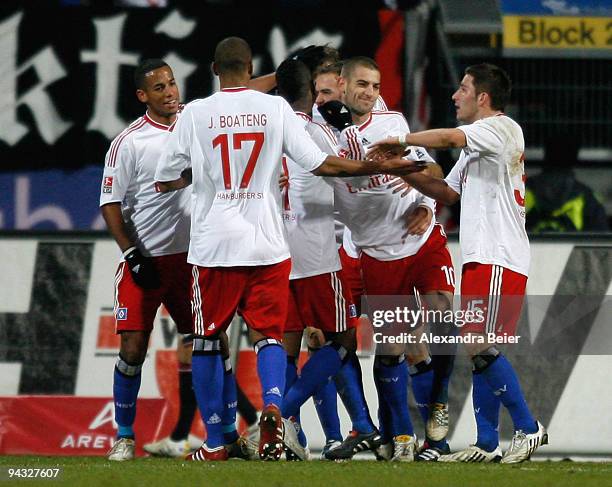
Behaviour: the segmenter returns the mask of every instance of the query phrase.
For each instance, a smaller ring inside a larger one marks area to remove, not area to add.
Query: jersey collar
[[[161,123],[155,121],[149,117],[148,113],[147,111],[143,117],[145,120],[147,122],[153,126],[159,129],[167,131],[174,124],[170,125],[161,124]]]
[[[248,88],[243,86],[241,87],[234,87],[221,89],[222,92],[238,92],[248,90]]]

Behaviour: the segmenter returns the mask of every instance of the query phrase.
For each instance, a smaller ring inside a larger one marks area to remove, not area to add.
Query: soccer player
[[[289,310],[285,331],[284,345],[288,353],[286,394],[283,409],[284,416],[293,416],[298,420],[299,407],[313,394],[317,411],[326,436],[326,443],[323,454],[342,443],[342,438],[337,411],[336,390],[329,379],[333,377],[342,384],[343,399],[352,406],[358,401],[357,407],[349,407],[350,418],[357,424],[364,421],[363,429],[378,437],[363,398],[361,371],[356,353],[356,310],[336,250],[334,211],[333,180],[319,177],[303,169],[289,158],[283,158],[283,167],[289,179],[284,191],[284,219],[292,261]],[[337,139],[328,127],[312,121],[311,113],[313,98],[311,77],[308,68],[301,62],[291,59],[282,63],[277,70],[278,91],[290,104],[300,118],[307,132],[321,150],[332,155],[336,155]],[[320,329],[328,343],[317,349],[302,370],[301,377],[297,377],[296,360],[299,353],[303,331],[308,327]],[[353,391],[358,391],[356,402],[349,397]],[[329,394],[320,391],[329,387]]]
[[[170,67],[161,59],[147,59],[140,63],[134,73],[136,96],[148,108],[145,113],[114,139],[106,156],[100,201],[101,210],[107,225],[123,254],[116,274],[114,312],[116,320],[116,330],[121,336],[120,350],[114,373],[115,418],[118,425],[117,441],[108,455],[109,460],[123,461],[133,459],[135,446],[133,427],[142,368],[155,315],[161,303],[166,306],[180,333],[188,334],[192,332],[189,282],[191,275],[191,266],[187,264],[190,224],[191,188],[165,195],[156,192],[154,177],[156,165],[169,136],[171,127],[181,110],[179,91]],[[168,454],[183,456],[188,453],[187,436],[195,405],[191,383],[191,353],[179,353],[180,370],[179,381],[182,415],[164,449]],[[223,416],[229,444],[238,440],[230,407]],[[269,75],[255,81],[258,88],[267,89],[270,84]],[[227,390],[231,396],[231,383],[236,383],[232,374],[226,374]]]
[[[433,217],[434,201],[413,189],[403,198],[390,187],[391,177],[378,175],[364,178],[337,179],[335,196],[341,218],[352,232],[352,239],[361,250],[361,266],[367,295],[414,295],[414,288],[419,292],[427,308],[444,311],[451,308],[454,285],[450,276],[453,268],[444,233]],[[405,366],[403,350],[389,350],[375,359],[375,377],[379,400],[380,429],[393,446],[392,460],[413,461],[416,444],[416,439],[408,411],[407,393],[409,373],[413,392],[424,422],[428,424],[430,417],[430,404],[447,404],[447,389],[443,388],[434,393],[434,368],[426,346],[422,345],[411,351],[410,367]],[[365,157],[364,146],[388,132],[404,132],[409,129],[405,118],[399,112],[373,111],[374,103],[379,98],[380,72],[374,60],[363,57],[356,57],[343,62],[342,75],[345,92],[344,100],[351,113],[343,115],[344,108],[330,112],[331,108],[340,106],[327,104],[321,107],[324,117],[341,131],[342,153],[358,158]],[[424,459],[435,459],[448,450],[444,432],[437,440],[427,437],[428,446],[432,451]],[[345,458],[353,454],[347,442],[344,446],[331,451],[328,458]],[[424,149],[415,147],[419,160],[434,163]],[[436,322],[434,328],[442,325]]]
[[[456,110],[457,119],[465,124],[457,128],[429,130],[413,134],[403,133],[376,143],[369,156],[376,158],[412,144],[437,149],[453,147],[462,149],[461,156],[445,180],[426,176],[404,178],[408,183],[420,191],[449,205],[461,200],[460,243],[463,261],[461,288],[462,308],[486,311],[486,319],[465,325],[461,332],[481,336],[485,334],[512,335],[517,324],[527,281],[530,259],[529,241],[525,230],[524,183],[524,140],[521,127],[503,112],[511,91],[511,82],[505,70],[490,64],[479,64],[468,67],[459,87],[452,97]],[[473,364],[473,402],[477,426],[477,441],[467,449],[441,458],[441,461],[517,463],[527,460],[538,447],[548,442],[548,435],[543,425],[534,419],[526,403],[515,371],[504,355],[489,340],[483,339],[484,344],[474,343],[467,345]],[[508,409],[516,431],[509,449],[502,456],[499,446],[498,426],[500,403]]]
[[[154,175],[162,192],[178,190],[193,182],[194,198],[188,260],[192,265],[192,305],[195,334],[192,365],[194,385],[198,405],[207,429],[207,442],[189,458],[193,460],[226,460],[227,452],[223,446],[223,370],[220,336],[238,310],[248,325],[257,356],[264,406],[260,420],[259,456],[265,460],[279,460],[283,447],[283,430],[280,409],[285,380],[286,357],[281,341],[287,310],[290,260],[280,212],[281,195],[277,185],[281,169],[280,159],[284,153],[303,168],[319,175],[353,175],[386,172],[405,174],[421,169],[413,162],[398,159],[372,165],[326,155],[316,147],[285,100],[245,88],[252,72],[251,49],[244,39],[230,36],[216,46],[213,69],[220,79],[221,92],[188,104],[175,126]]]

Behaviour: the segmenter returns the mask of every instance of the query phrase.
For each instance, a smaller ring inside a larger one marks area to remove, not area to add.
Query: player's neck
[[[361,115],[354,112],[351,113],[352,117],[353,123],[358,126],[361,125],[366,122],[369,118],[371,114],[371,112],[366,113]]]
[[[483,108],[478,111],[478,115],[476,120],[474,120],[474,121],[483,119],[498,115],[503,114],[503,111],[489,108]]]
[[[167,116],[163,116],[155,113],[151,110],[147,109],[146,113],[147,117],[157,123],[168,126],[172,125],[175,121],[177,116],[176,113]]]
[[[219,77],[220,89],[226,89],[233,88],[246,87],[251,77],[247,74],[248,75],[224,75]]]

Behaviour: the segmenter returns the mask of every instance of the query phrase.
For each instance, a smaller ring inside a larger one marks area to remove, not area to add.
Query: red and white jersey
[[[186,252],[189,245],[191,194],[191,188],[165,194],[157,192],[155,186],[155,172],[158,161],[169,138],[169,126],[157,123],[146,114],[130,125],[114,139],[106,156],[101,189],[100,206],[110,203],[121,203],[121,209],[130,239],[146,256],[158,256]]]
[[[258,266],[281,262],[290,256],[282,218],[282,199],[278,184],[281,168],[282,155],[286,154],[306,171],[313,171],[323,163],[327,155],[320,150],[304,130],[303,124],[284,99],[243,88],[224,89],[206,98],[189,103],[178,120],[159,163],[155,177],[157,181],[170,181],[178,179],[185,168],[192,167],[194,200],[188,261],[193,264],[204,267]]]
[[[524,204],[525,186],[524,155],[524,139],[521,127],[505,114],[480,119],[473,124],[457,127],[465,133],[467,144],[457,162],[446,178],[447,184],[461,196],[460,241],[463,263],[474,262],[498,265],[527,276],[530,264],[530,251],[528,238],[525,228],[525,208]]]
[[[420,206],[425,206],[435,211],[434,201],[413,189],[403,199],[399,193],[393,194],[393,188],[387,187],[396,177],[382,174],[377,175],[335,179],[335,196],[336,206],[340,213],[340,218],[351,230],[353,242],[361,251],[378,260],[395,260],[415,254],[428,239],[435,222],[435,217],[424,235],[406,235],[407,216]],[[378,140],[408,132],[408,125],[403,115],[398,112],[372,112],[367,120],[359,126],[353,126],[343,130],[340,139],[340,155],[363,160],[368,145]],[[411,148],[418,159],[433,162],[433,160],[423,148]]]
[[[290,279],[298,279],[337,271],[341,268],[335,239],[333,179],[316,176],[305,170],[288,157],[283,156],[283,168],[290,181],[283,196],[283,216],[288,239],[292,262]],[[311,117],[304,113],[296,112],[306,131],[321,150],[330,155],[336,155],[337,140],[331,130],[325,126],[312,121]]]

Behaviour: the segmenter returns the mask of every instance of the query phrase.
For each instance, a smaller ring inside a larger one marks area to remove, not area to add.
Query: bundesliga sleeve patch
[[[350,304],[349,307],[349,316],[350,318],[354,318],[357,317],[357,309],[355,304]]]
[[[105,176],[103,182],[103,187],[102,192],[105,193],[112,193],[113,176]]]
[[[116,314],[116,320],[119,321],[127,320],[128,314],[128,308],[118,308]]]

